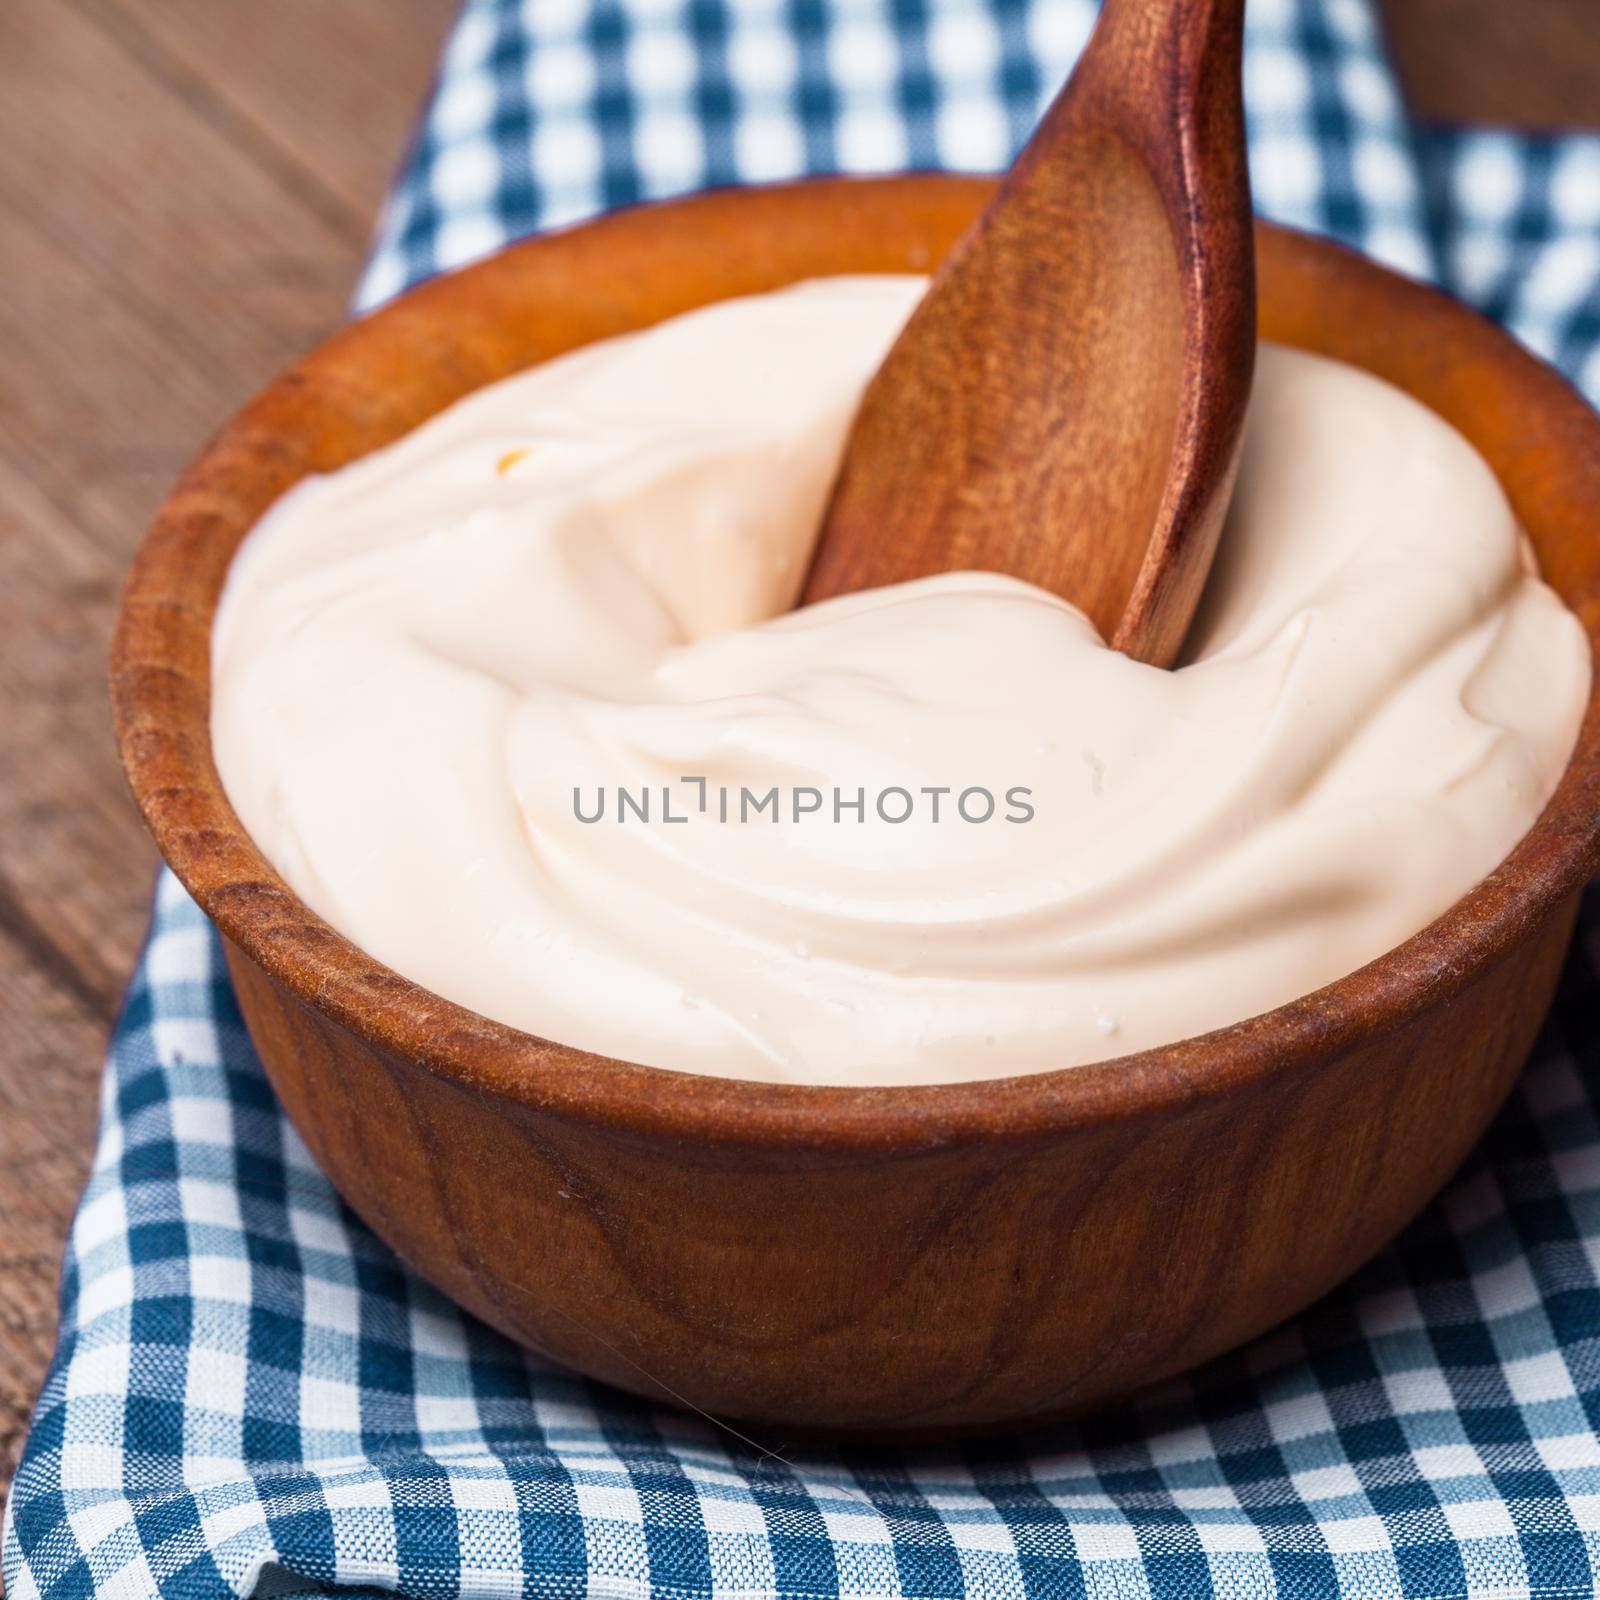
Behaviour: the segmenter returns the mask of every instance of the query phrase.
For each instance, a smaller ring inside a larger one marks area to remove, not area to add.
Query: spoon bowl
[[[1241,90],[1242,0],[1109,0],[1074,72],[994,197],[950,254],[866,391],[805,588],[807,601],[954,569],[990,569],[1028,580],[1077,604],[1117,650],[1158,666],[1175,661],[1205,585],[1238,463],[1255,350],[1254,268]]]

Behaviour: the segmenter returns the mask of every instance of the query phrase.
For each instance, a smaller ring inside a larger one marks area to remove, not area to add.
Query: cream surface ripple
[[[855,403],[923,284],[891,278],[831,280],[724,304],[564,358],[477,393],[384,451],[293,490],[262,520],[235,563],[216,630],[213,729],[220,772],[241,819],[288,882],[329,922],[392,968],[484,1014],[575,1046],[682,1070],[819,1083],[910,1083],[990,1077],[1085,1063],[1241,1020],[1342,976],[1419,930],[1503,858],[1547,800],[1572,749],[1591,674],[1582,630],[1533,571],[1503,493],[1468,443],[1408,397],[1351,367],[1263,347],[1238,493],[1186,663],[1165,673],[1112,654],[1079,612],[1037,589],[997,575],[960,572],[792,610]]]

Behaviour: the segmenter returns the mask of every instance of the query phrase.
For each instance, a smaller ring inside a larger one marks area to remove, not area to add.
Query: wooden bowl
[[[624,214],[525,244],[421,288],[326,343],[247,406],[185,474],[142,545],[128,583],[112,658],[116,727],[132,787],[161,852],[220,930],[249,1030],[290,1117],[348,1201],[413,1267],[483,1319],[551,1358],[616,1385],[727,1417],[848,1434],[923,1438],[1078,1413],[1238,1345],[1326,1292],[1390,1238],[1447,1179],[1499,1107],[1536,1036],[1568,944],[1579,890],[1600,857],[1600,705],[1593,696],[1565,779],[1536,825],[1502,866],[1425,931],[1353,975],[1268,1014],[1161,1050],[1009,1080],[910,1088],[795,1087],[710,1078],[603,1059],[485,1020],[382,967],[310,912],[266,862],[227,803],[208,734],[210,622],[230,558],[247,529],[286,487],[391,440],[470,390],[556,353],[715,300],[822,274],[930,269],[991,191],[986,180],[912,177],[715,194]],[[1600,645],[1600,420],[1562,380],[1468,310],[1328,244],[1266,226],[1258,238],[1262,333],[1356,363],[1406,388],[1461,429],[1498,471],[1553,583]]]

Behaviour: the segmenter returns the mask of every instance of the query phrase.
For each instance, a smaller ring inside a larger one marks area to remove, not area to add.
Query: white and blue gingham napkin
[[[1447,1194],[1357,1278],[1268,1339],[1090,1422],[936,1450],[762,1454],[704,1421],[634,1400],[531,1358],[416,1280],[342,1205],[280,1113],[243,1030],[211,930],[170,876],[161,879],[152,931],[107,1060],[100,1147],[65,1259],[61,1337],[7,1512],[2,1565],[11,1597],[406,1595],[749,1597],[1035,1597],[1039,1600],[1573,1600],[1596,1593],[1600,1553],[1600,900],[1587,913],[1555,1013],[1507,1110]],[[360,293],[365,305],[519,234],[645,197],[816,172],[1004,165],[1081,46],[1093,14],[1082,0],[468,0]],[[1265,214],[1326,232],[1472,299],[1600,394],[1600,141],[1417,129],[1404,118],[1366,0],[1251,0],[1246,74],[1255,196]]]

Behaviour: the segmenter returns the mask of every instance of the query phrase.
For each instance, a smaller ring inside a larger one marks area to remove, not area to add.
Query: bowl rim
[[[1152,1117],[1299,1071],[1403,1026],[1464,988],[1558,911],[1600,864],[1600,688],[1593,683],[1578,741],[1559,786],[1529,832],[1490,875],[1421,932],[1351,974],[1274,1010],[1176,1043],[1095,1063],[1000,1078],[911,1086],[798,1085],[726,1078],[615,1060],[537,1037],[448,1001],[377,962],[304,905],[257,849],[227,801],[211,752],[209,725],[210,630],[214,608],[231,551],[268,502],[313,466],[320,441],[283,430],[313,393],[337,407],[356,365],[396,338],[414,340],[475,295],[501,305],[519,269],[554,252],[645,246],[663,227],[726,237],[759,222],[793,225],[830,207],[941,205],[965,216],[992,191],[992,179],[925,174],[884,178],[838,178],[706,193],[627,209],[512,244],[482,261],[431,279],[342,329],[268,385],[225,426],[179,479],[142,541],[124,588],[111,654],[111,696],[118,748],[131,789],[161,855],[225,938],[310,1010],[466,1089],[528,1108],[591,1122],[620,1134],[787,1149],[905,1153],[970,1142],[1039,1140],[1105,1121]],[[1258,253],[1277,270],[1315,276],[1319,289],[1352,309],[1379,313],[1388,337],[1454,351],[1453,365],[1493,369],[1500,405],[1527,419],[1541,493],[1563,505],[1600,507],[1600,418],[1563,378],[1474,311],[1329,241],[1258,223]],[[1574,604],[1600,657],[1600,594]],[[256,512],[241,519],[237,505],[254,496]]]

